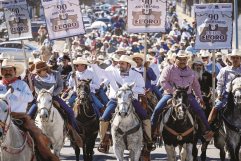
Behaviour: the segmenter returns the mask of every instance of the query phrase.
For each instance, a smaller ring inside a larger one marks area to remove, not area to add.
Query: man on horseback
[[[136,66],[135,62],[130,59],[132,58],[126,55],[122,55],[119,60],[119,70],[114,70],[111,72],[107,72],[105,73],[107,76],[110,82],[110,95],[109,93],[110,100],[107,105],[107,107],[102,116],[100,120],[100,145],[97,149],[101,152],[107,152],[107,145],[103,142],[105,134],[109,126],[109,122],[111,119],[116,107],[117,107],[116,93],[118,89],[119,89],[117,84],[123,85],[123,84],[127,83],[132,84],[130,83],[135,83],[135,85],[133,89],[134,98],[132,103],[135,109],[135,111],[141,120],[142,120],[144,128],[144,131],[148,138],[147,143],[147,147],[150,151],[156,148],[153,144],[151,137],[151,128],[150,121],[147,117],[147,113],[143,107],[141,105],[138,100],[138,95],[143,95],[145,86],[144,80],[140,73],[136,72],[130,68]]]
[[[163,96],[156,106],[152,115],[151,119],[152,123],[153,133],[156,131],[158,118],[163,111],[165,107],[166,105],[167,107],[167,101],[171,99],[176,87],[180,86],[181,87],[189,87],[188,94],[188,98],[190,105],[192,109],[196,114],[196,116],[200,119],[203,124],[204,122],[205,128],[206,138],[209,139],[211,138],[213,133],[210,130],[210,128],[205,115],[199,104],[195,98],[192,93],[192,89],[193,90],[201,105],[204,106],[205,104],[202,98],[200,87],[198,80],[196,76],[192,70],[187,65],[187,63],[189,55],[183,51],[179,51],[179,52],[176,57],[176,61],[174,65],[169,66],[163,69],[163,71],[161,74],[160,79],[160,83],[161,83],[164,90],[164,94]]]
[[[91,80],[90,86],[91,90],[91,98],[95,108],[96,114],[97,112],[98,116],[100,111],[102,113],[104,109],[104,105],[101,102],[97,97],[96,95],[96,91],[99,90],[100,86],[100,83],[98,78],[96,74],[90,70],[88,69],[88,65],[90,65],[90,63],[86,60],[80,57],[73,61],[77,71],[76,72],[74,75],[75,76],[70,77],[69,82],[69,88],[67,91],[71,90],[69,89],[74,89],[75,92],[76,90],[74,77],[77,77],[77,80]],[[69,100],[69,104],[72,105],[77,97],[76,93],[74,93]]]
[[[237,74],[241,74],[241,51],[239,51],[233,50],[232,54],[228,56],[232,64],[231,66],[227,66],[221,69],[221,70],[217,77],[218,81],[217,82],[216,93],[217,91],[218,98],[214,107],[213,107],[208,119],[208,122],[211,123],[215,120],[216,117],[218,112],[226,106],[228,99],[228,95],[230,88],[230,84]]]
[[[15,62],[5,59],[4,60],[1,67],[1,76],[3,77],[1,81],[0,82],[0,94],[6,94],[6,92],[10,89],[11,89],[11,93],[7,96],[9,105],[10,105],[11,109],[11,114],[13,118],[22,120],[24,122],[23,123],[20,128],[25,130],[28,131],[33,138],[35,142],[36,147],[38,150],[41,156],[44,160],[54,161],[58,161],[57,157],[53,155],[48,147],[50,143],[49,139],[45,136],[39,128],[37,128],[35,124],[28,115],[25,114],[27,109],[28,103],[30,103],[33,99],[32,93],[27,84],[23,81],[19,79],[19,77],[24,71],[24,67],[20,64],[16,64]]]

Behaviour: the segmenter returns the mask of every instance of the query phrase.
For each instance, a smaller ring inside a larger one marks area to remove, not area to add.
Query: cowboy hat
[[[134,53],[131,57],[132,59],[137,58],[142,58],[140,59],[144,60],[144,54],[140,53]]]
[[[204,50],[200,51],[201,55],[201,57],[209,57],[210,55],[211,54],[207,51]]]
[[[118,60],[119,62],[120,57],[116,54],[113,53],[110,57],[112,60],[117,62]]]
[[[73,61],[73,64],[76,65],[81,64],[88,65],[91,63],[87,62],[89,61],[83,58],[79,57],[77,59]]]
[[[131,57],[127,55],[122,55],[119,60],[119,62],[125,62],[130,64],[132,68],[133,67],[136,67],[137,64],[133,61]]]
[[[238,56],[241,57],[241,51],[236,49],[234,49],[231,54],[227,55],[230,57],[234,56]]]
[[[118,52],[126,52],[125,48],[120,47],[115,51]]]
[[[184,50],[180,50],[176,55],[177,58],[188,58],[189,57],[189,53],[188,55]]]
[[[194,59],[192,64],[204,64],[201,58],[197,57],[195,58]]]
[[[4,59],[2,63],[1,69],[9,68],[13,67],[16,68],[16,77],[19,77],[24,71],[24,66],[21,64],[9,59]],[[1,76],[1,72],[0,70],[0,74]]]
[[[34,68],[33,73],[36,73],[40,71],[49,69],[49,67],[45,61],[39,61],[35,63],[35,70]]]

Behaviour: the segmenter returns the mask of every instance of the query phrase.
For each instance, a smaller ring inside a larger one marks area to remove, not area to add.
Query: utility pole
[[[235,26],[235,41],[236,39],[235,44],[235,48],[238,49],[239,48],[238,41],[238,0],[234,0],[234,12]]]

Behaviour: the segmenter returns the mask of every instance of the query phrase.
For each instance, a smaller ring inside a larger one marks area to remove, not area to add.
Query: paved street
[[[74,151],[70,145],[68,140],[65,144],[64,148],[61,151],[61,160],[64,161],[75,161],[75,156]],[[97,151],[97,147],[99,143],[98,140],[100,139],[97,139],[96,145],[94,151],[95,151],[94,160],[95,161],[112,161],[116,160],[112,150],[111,148],[109,155],[100,153]],[[166,152],[165,151],[164,147],[160,148],[158,148],[153,152],[151,154],[151,160],[154,161],[163,161],[167,160]],[[207,151],[208,151],[207,156],[207,161],[219,161],[218,157],[219,155],[219,153],[217,149],[212,145],[210,145]],[[125,154],[126,161],[127,161],[128,155],[128,151],[126,151]],[[82,149],[81,151],[81,155],[80,159],[82,160]],[[200,145],[198,145],[199,149],[199,155],[200,153]]]

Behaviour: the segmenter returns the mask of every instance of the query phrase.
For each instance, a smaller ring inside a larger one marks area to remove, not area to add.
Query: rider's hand
[[[145,68],[149,68],[150,62],[148,61],[146,62],[145,62],[144,66]]]
[[[71,74],[72,78],[75,78],[76,76],[75,72],[74,72]]]
[[[15,92],[14,91],[14,89],[11,84],[7,86],[7,90],[11,89],[11,93]]]
[[[200,104],[202,108],[205,108],[205,102],[202,100],[200,100]]]

